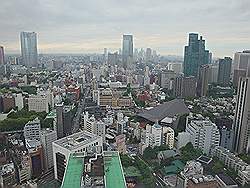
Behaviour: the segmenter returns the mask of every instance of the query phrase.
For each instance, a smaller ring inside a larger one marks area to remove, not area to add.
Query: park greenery
[[[25,124],[32,120],[34,120],[37,116],[40,120],[42,129],[43,128],[47,128],[52,126],[53,122],[53,120],[51,119],[45,119],[45,118],[47,114],[46,112],[40,112],[28,111],[28,110],[24,108],[21,110],[16,112],[12,112],[8,115],[6,119],[2,121],[0,121],[0,131],[15,131],[22,130]]]
[[[196,159],[201,155],[202,155],[202,151],[199,149],[194,148],[192,144],[192,143],[189,142],[188,144],[180,149],[181,154],[180,159],[183,163],[187,163],[185,162]]]
[[[151,161],[149,160],[155,159],[157,158],[157,154],[161,151],[167,150],[169,148],[165,145],[160,145],[162,146],[157,146],[153,148],[149,147],[145,148],[144,152],[143,153],[143,158],[147,161]]]
[[[37,94],[37,90],[36,86],[23,86],[19,88],[24,92],[29,93],[27,94],[32,94],[36,95]]]
[[[121,161],[124,168],[127,168],[132,166],[136,168],[140,172],[141,176],[138,177],[138,181],[144,184],[144,187],[154,187],[154,178],[148,165],[142,160],[138,157],[137,156],[133,158],[132,158],[127,155],[121,155]]]
[[[218,158],[214,157],[212,162],[208,167],[207,171],[211,173],[213,175],[220,174],[224,174],[231,177],[232,179],[236,179],[237,177],[237,172],[236,172],[232,169],[225,166],[222,161],[221,162]]]
[[[250,155],[248,154],[240,154],[239,157],[240,158],[245,162],[248,164],[250,164]]]

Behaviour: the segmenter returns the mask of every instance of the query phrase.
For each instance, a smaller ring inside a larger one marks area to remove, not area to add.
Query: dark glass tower
[[[197,77],[200,65],[209,64],[210,58],[209,51],[205,49],[205,40],[202,39],[202,36],[199,38],[198,34],[194,33],[190,33],[189,36],[189,41],[188,46],[185,46],[184,59],[184,75],[187,76],[193,76]]]
[[[223,59],[219,59],[219,64],[218,79],[218,83],[224,86],[228,86],[230,83],[230,78],[232,63],[232,59],[230,57],[226,57]]]

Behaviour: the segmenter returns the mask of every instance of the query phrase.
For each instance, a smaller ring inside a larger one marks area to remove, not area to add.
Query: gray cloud
[[[250,40],[250,23],[249,19],[250,15],[250,0],[174,0],[128,0],[124,1],[118,0],[11,0],[6,1],[2,0],[0,8],[0,44],[5,46],[7,52],[19,52],[19,33],[22,31],[37,31],[39,38],[39,51],[43,53],[56,52],[75,52],[79,53],[90,52],[101,52],[104,47],[114,50],[121,46],[121,35],[124,33],[132,33],[135,38],[135,47],[151,47],[156,49],[162,54],[183,54],[183,46],[186,44],[188,32],[200,32],[207,40],[207,47],[214,52],[216,56],[231,55],[236,51],[249,48]]]

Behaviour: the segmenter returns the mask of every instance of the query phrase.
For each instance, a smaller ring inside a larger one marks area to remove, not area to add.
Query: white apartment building
[[[98,136],[87,131],[82,131],[60,139],[55,141],[52,145],[53,149],[53,159],[54,169],[55,179],[62,181],[63,179],[65,168],[68,160],[71,153],[76,153],[80,152],[84,154],[85,155],[88,153],[101,153],[103,150],[103,144],[102,137]]]
[[[42,112],[44,111],[48,113],[49,111],[49,105],[48,100],[46,96],[32,95],[28,98],[28,107],[29,111]]]
[[[37,118],[32,121],[29,121],[24,127],[24,136],[26,140],[35,140],[40,141],[41,135],[41,131],[40,133],[41,129],[40,120]]]
[[[145,143],[148,148],[148,146],[153,147],[162,145],[162,127],[157,123],[156,122],[153,126],[149,125],[146,125],[146,134]]]
[[[177,138],[177,142],[176,146],[178,150],[179,149],[185,146],[186,146],[186,144],[190,142],[190,133],[186,132],[181,132],[179,133],[178,134]]]
[[[57,140],[57,132],[54,130],[48,129],[46,129],[41,131],[41,141],[43,148],[44,162],[45,166],[44,164],[46,170],[51,169],[49,168],[53,167],[53,156],[52,143]]]
[[[191,122],[187,124],[186,128],[186,132],[190,134],[190,140],[194,147],[196,148],[200,148],[205,154],[209,154],[210,150],[212,146],[219,146],[220,140],[220,135],[219,130],[216,125],[209,120],[191,120]]]
[[[170,127],[163,127],[163,144],[167,145],[169,149],[173,149],[174,145],[174,130]]]
[[[97,121],[94,116],[93,114],[90,118],[87,111],[84,115],[84,130],[102,137],[103,138],[103,142],[105,142],[106,126],[106,124],[102,121],[101,120]]]
[[[223,162],[225,166],[232,169],[238,173],[239,181],[241,185],[249,184],[250,182],[250,175],[249,177],[250,171],[250,165],[245,162],[225,148],[224,148],[220,146],[216,146],[211,149],[211,155],[218,158],[219,160]]]

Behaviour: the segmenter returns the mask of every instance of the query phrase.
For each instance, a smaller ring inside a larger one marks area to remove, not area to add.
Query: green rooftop
[[[121,163],[120,159],[119,154],[118,152],[104,152],[104,164],[105,182],[105,188],[126,188],[126,184],[125,180]]]
[[[165,175],[171,175],[176,174],[183,170],[185,165],[179,160],[175,160],[173,161],[172,161],[171,165],[164,167],[162,170]]]
[[[65,173],[63,182],[61,188],[80,188],[81,186],[81,180],[83,172],[84,162],[84,158],[82,157],[76,157],[71,154],[68,161],[67,167]]]

